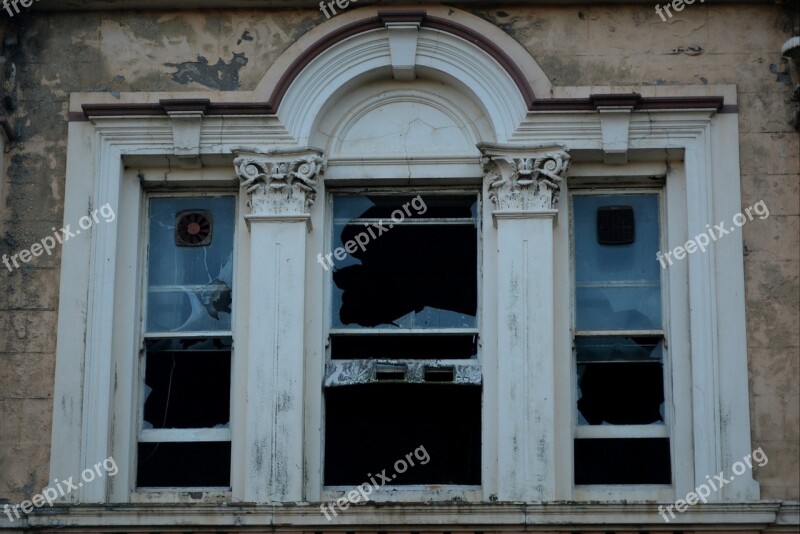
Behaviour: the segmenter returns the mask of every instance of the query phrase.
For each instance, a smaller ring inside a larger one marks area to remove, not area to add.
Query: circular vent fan
[[[210,212],[206,211],[185,211],[177,215],[175,229],[176,227],[175,237],[176,245],[181,246],[205,246],[211,243],[212,227],[212,217]]]

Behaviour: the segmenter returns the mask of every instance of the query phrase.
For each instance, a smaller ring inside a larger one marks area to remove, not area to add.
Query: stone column
[[[546,501],[555,499],[555,388],[554,359],[553,224],[558,205],[560,185],[569,164],[569,156],[562,146],[514,146],[481,144],[480,148],[497,234],[498,258],[497,265],[498,317],[497,328],[498,395],[498,498],[502,501]]]
[[[243,494],[245,502],[294,502],[303,500],[303,445],[304,353],[306,238],[310,226],[308,210],[315,200],[318,177],[323,171],[322,151],[315,149],[236,152],[234,165],[242,187],[249,196],[250,213],[244,215],[250,231],[250,300],[248,316],[238,319],[248,321],[248,353],[236,355],[247,358],[246,407],[246,469]]]

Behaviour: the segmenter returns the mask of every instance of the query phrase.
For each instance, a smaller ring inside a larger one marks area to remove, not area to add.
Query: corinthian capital
[[[516,146],[510,145],[481,144],[477,146],[483,154],[481,160],[488,185],[490,199],[499,211],[513,211],[548,212],[557,210],[560,190],[560,183],[565,177],[570,161],[568,150],[561,145]]]
[[[236,156],[234,160],[235,171],[241,182],[241,186],[249,196],[249,204],[253,215],[292,215],[305,214],[315,201],[319,177],[324,171],[324,164],[321,150],[313,148],[260,150],[253,148],[239,148],[232,150]]]

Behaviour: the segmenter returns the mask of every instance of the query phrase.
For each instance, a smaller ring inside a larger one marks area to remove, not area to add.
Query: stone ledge
[[[301,527],[305,530],[317,531],[329,528],[417,530],[450,532],[455,531],[508,529],[534,531],[538,529],[561,530],[565,532],[584,531],[678,530],[700,532],[706,530],[786,532],[796,532],[800,524],[800,505],[796,502],[767,501],[697,504],[667,524],[658,514],[658,503],[617,503],[599,502],[577,503],[559,501],[550,503],[491,503],[369,504],[352,506],[328,522],[317,504],[251,505],[238,503],[218,505],[107,504],[103,505],[61,505],[39,510],[25,521],[0,522],[0,530],[24,528],[70,530],[88,532],[116,529],[147,532],[167,529],[171,532],[192,532],[198,530],[234,532],[247,530]]]

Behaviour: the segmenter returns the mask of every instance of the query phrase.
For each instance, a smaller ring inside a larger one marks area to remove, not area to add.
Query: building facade
[[[56,3],[7,3],[4,31],[4,153],[0,193],[0,283],[0,530],[51,532],[483,531],[606,532],[692,531],[795,532],[800,528],[800,185],[798,3],[546,4],[363,4],[348,1],[289,6],[269,1],[221,6],[200,2]]]

